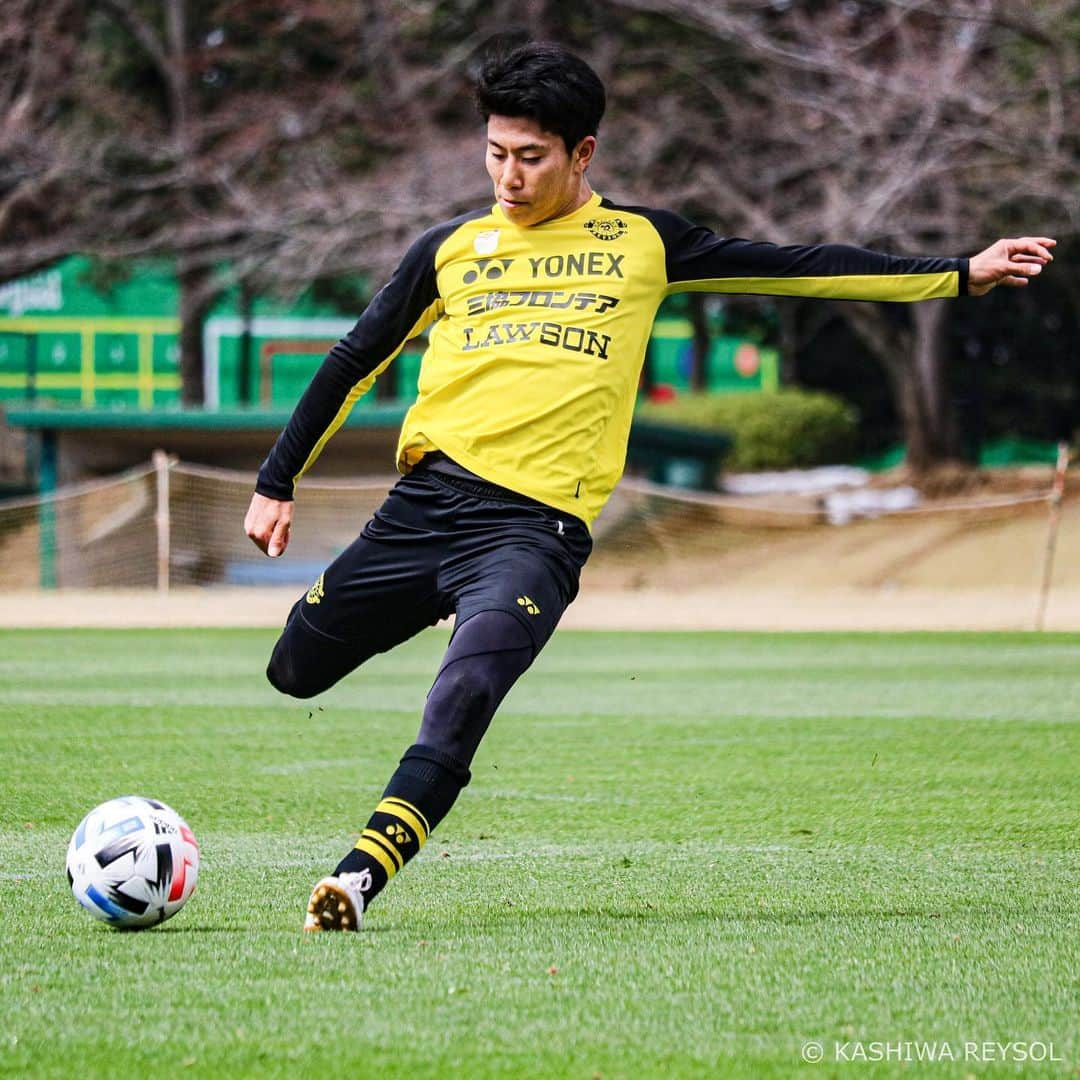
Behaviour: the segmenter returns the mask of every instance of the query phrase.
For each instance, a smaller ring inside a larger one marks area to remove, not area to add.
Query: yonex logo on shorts
[[[321,574],[308,592],[306,598],[307,603],[313,605],[320,603],[325,594],[324,585],[324,575]]]
[[[531,598],[526,595],[522,595],[517,598],[517,604],[523,607],[529,615],[534,616],[540,614],[540,608]]]

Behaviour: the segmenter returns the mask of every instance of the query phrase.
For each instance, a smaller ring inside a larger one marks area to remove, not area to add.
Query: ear
[[[572,157],[575,166],[582,174],[586,171],[595,153],[597,146],[597,140],[595,136],[590,135],[583,138],[575,148]]]

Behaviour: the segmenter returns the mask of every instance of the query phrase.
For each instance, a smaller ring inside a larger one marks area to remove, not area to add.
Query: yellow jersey
[[[405,417],[397,448],[397,466],[404,473],[435,448],[482,478],[593,523],[622,474],[640,374],[656,311],[665,297],[680,290],[885,301],[914,301],[966,293],[967,259],[892,256],[845,245],[784,246],[720,236],[669,211],[617,205],[594,193],[582,207],[562,217],[530,227],[514,226],[497,206],[467,214],[427,231],[413,245],[352,330],[328,354],[261,469],[256,491],[277,499],[292,499],[295,486],[356,403],[409,339],[431,328],[420,370],[417,399]]]

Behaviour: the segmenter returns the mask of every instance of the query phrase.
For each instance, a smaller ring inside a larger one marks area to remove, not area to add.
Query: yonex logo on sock
[[[409,841],[409,834],[402,826],[396,823],[391,823],[385,827],[385,832],[399,847]]]
[[[517,605],[524,607],[528,615],[535,616],[540,614],[540,608],[531,598],[526,595],[522,595],[517,598]]]

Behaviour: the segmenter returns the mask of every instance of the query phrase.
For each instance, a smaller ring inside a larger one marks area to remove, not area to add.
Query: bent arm
[[[376,295],[352,330],[331,349],[295,408],[291,418],[260,469],[255,492],[272,500],[291,500],[300,477],[311,467],[332,435],[342,426],[354,405],[409,340],[442,315],[442,301],[438,294],[435,270],[435,252],[456,223],[448,223],[428,231],[414,243],[387,284]]]

